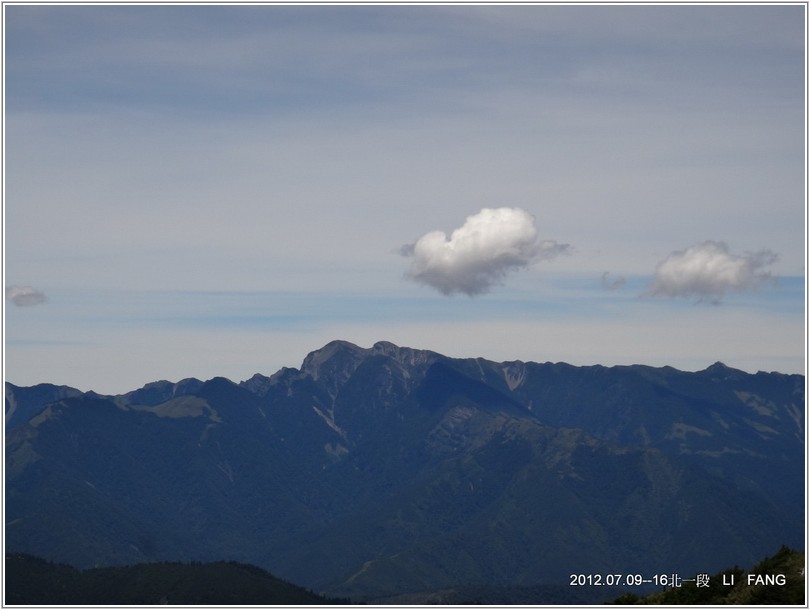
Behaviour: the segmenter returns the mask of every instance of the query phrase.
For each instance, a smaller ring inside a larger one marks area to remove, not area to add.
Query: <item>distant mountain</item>
[[[718,363],[698,373],[642,366],[603,367],[459,359],[382,342],[366,349],[337,340],[308,355],[301,366],[235,383],[223,378],[157,382],[120,396],[102,396],[54,386],[6,387],[6,551],[29,553],[83,568],[160,561],[211,561],[223,559],[256,564],[287,580],[333,596],[380,597],[463,586],[518,587],[565,584],[572,573],[710,571],[734,564],[750,565],[782,544],[802,549],[804,530],[804,376],[773,373],[746,374]]]
[[[57,386],[50,384],[42,384],[32,387],[18,387],[6,382],[5,407],[5,428],[7,432],[19,425],[23,425],[42,410],[44,405],[69,397],[77,397],[82,395],[81,391],[65,386]]]
[[[329,605],[346,604],[346,600],[325,598],[277,578],[258,567],[234,562],[216,562],[204,564],[160,563],[78,570],[70,566],[55,564],[30,555],[11,554],[5,556],[5,585],[7,594],[5,602],[10,605],[76,605],[83,606],[106,605],[152,605],[161,604],[184,605]]]

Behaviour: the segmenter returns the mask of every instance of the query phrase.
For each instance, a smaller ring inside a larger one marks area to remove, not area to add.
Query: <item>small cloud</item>
[[[402,256],[407,257],[414,256],[415,244],[405,244],[398,249],[398,253]]]
[[[472,296],[488,292],[493,285],[501,283],[508,273],[526,267],[539,260],[548,260],[561,254],[570,252],[571,246],[551,240],[538,241],[538,235],[533,216],[523,209],[502,207],[495,209],[486,208],[466,219],[465,223],[448,237],[443,231],[435,231],[425,234],[414,243],[403,246],[398,251],[404,256],[413,258],[407,277],[431,287],[446,295],[461,293]]]
[[[614,278],[610,278],[610,273],[606,271],[602,274],[601,281],[602,287],[609,290],[617,290],[623,288],[626,282],[625,278],[621,276]]]
[[[47,301],[46,295],[42,292],[30,286],[8,286],[6,289],[6,299],[16,306],[20,307],[33,306],[41,304]]]
[[[673,252],[657,265],[648,295],[672,297],[695,297],[717,303],[729,292],[749,292],[757,290],[762,285],[773,281],[771,274],[764,269],[775,262],[778,258],[776,254],[769,250],[739,255],[732,254],[725,243],[708,240],[694,245],[686,249]]]

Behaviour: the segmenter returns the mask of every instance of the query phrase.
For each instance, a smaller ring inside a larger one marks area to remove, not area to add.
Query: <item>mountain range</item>
[[[750,565],[784,545],[804,549],[805,376],[760,372],[752,375],[717,363],[697,373],[638,365],[611,367],[455,358],[380,341],[368,349],[337,340],[309,354],[300,366],[236,383],[226,379],[158,381],[122,395],[109,396],[46,384],[22,388],[6,382],[6,552],[27,553],[83,569],[161,561],[231,561],[255,564],[284,579],[323,594],[360,600],[465,586],[514,587],[567,586],[573,574],[711,572],[733,565]]]

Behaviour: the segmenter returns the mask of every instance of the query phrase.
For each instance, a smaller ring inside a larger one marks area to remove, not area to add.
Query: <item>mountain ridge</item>
[[[665,569],[718,568],[730,563],[749,563],[781,544],[801,546],[803,529],[804,376],[745,372],[716,364],[696,373],[638,365],[610,367],[456,358],[379,341],[369,348],[335,340],[307,355],[301,366],[234,382],[226,379],[159,381],[117,396],[6,384],[7,548],[82,567],[156,560],[196,561],[225,558],[255,564],[318,591],[339,596],[382,596],[475,583],[529,586],[564,582],[567,570]]]
[[[284,366],[269,375],[257,372],[245,380],[235,381],[225,377],[215,376],[248,388],[266,384],[286,374],[307,372],[311,374],[312,363],[324,358],[323,353],[332,354],[338,347],[342,346],[359,354],[382,354],[392,356],[399,360],[404,360],[403,355],[424,354],[428,357],[443,358],[451,360],[481,360],[519,369],[528,364],[561,367],[570,367],[576,369],[641,370],[646,369],[668,371],[690,374],[706,374],[712,376],[725,373],[748,375],[772,375],[804,378],[802,374],[759,370],[754,373],[731,367],[721,361],[717,361],[700,370],[686,371],[669,365],[653,366],[640,363],[608,365],[599,364],[575,365],[566,362],[510,360],[497,362],[478,357],[468,358],[454,358],[442,355],[437,352],[406,347],[401,347],[388,341],[381,340],[376,342],[369,348],[363,348],[349,341],[336,339],[305,355],[300,368]],[[184,386],[198,387],[206,381],[195,377],[187,377],[174,382],[165,379],[148,382],[138,388],[119,394],[100,393],[91,389],[86,391],[67,385],[56,385],[44,382],[28,386],[24,386],[5,380],[5,386],[19,389],[30,388],[51,388],[56,391],[68,392],[75,395],[86,394],[122,399],[128,402],[143,401],[145,396],[152,392],[158,396],[168,388],[172,392],[183,392]],[[155,398],[148,399],[142,404],[150,404]],[[7,404],[6,418],[10,417]]]

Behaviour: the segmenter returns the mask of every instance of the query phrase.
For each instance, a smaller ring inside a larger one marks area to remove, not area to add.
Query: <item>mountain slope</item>
[[[624,605],[638,604],[706,606],[731,604],[738,605],[769,605],[774,606],[805,605],[805,554],[793,550],[783,546],[776,554],[761,561],[750,570],[744,570],[736,566],[710,576],[705,586],[698,586],[695,581],[683,582],[681,587],[671,587],[653,594],[641,597],[633,593],[627,593],[616,598],[614,603]]]
[[[439,354],[381,342],[367,349],[337,340],[307,356],[299,369],[287,368],[237,384],[223,378],[158,382],[117,397],[42,387],[20,388],[7,384],[6,410],[29,417],[6,430],[6,548],[82,567],[168,560],[201,561],[224,559],[257,564],[286,579],[332,595],[381,596],[463,585],[528,586],[563,583],[572,572],[662,570],[707,571],[731,564],[751,564],[777,545],[801,546],[803,538],[804,377],[774,373],[750,375],[718,364],[698,373],[638,366],[612,368],[448,358]]]
[[[255,566],[223,561],[204,564],[160,563],[119,567],[95,568],[81,571],[66,565],[57,565],[29,555],[13,554],[5,556],[5,575],[6,603],[13,605],[153,605],[157,604],[192,605],[333,605],[346,602],[338,599],[327,599],[277,578]]]

